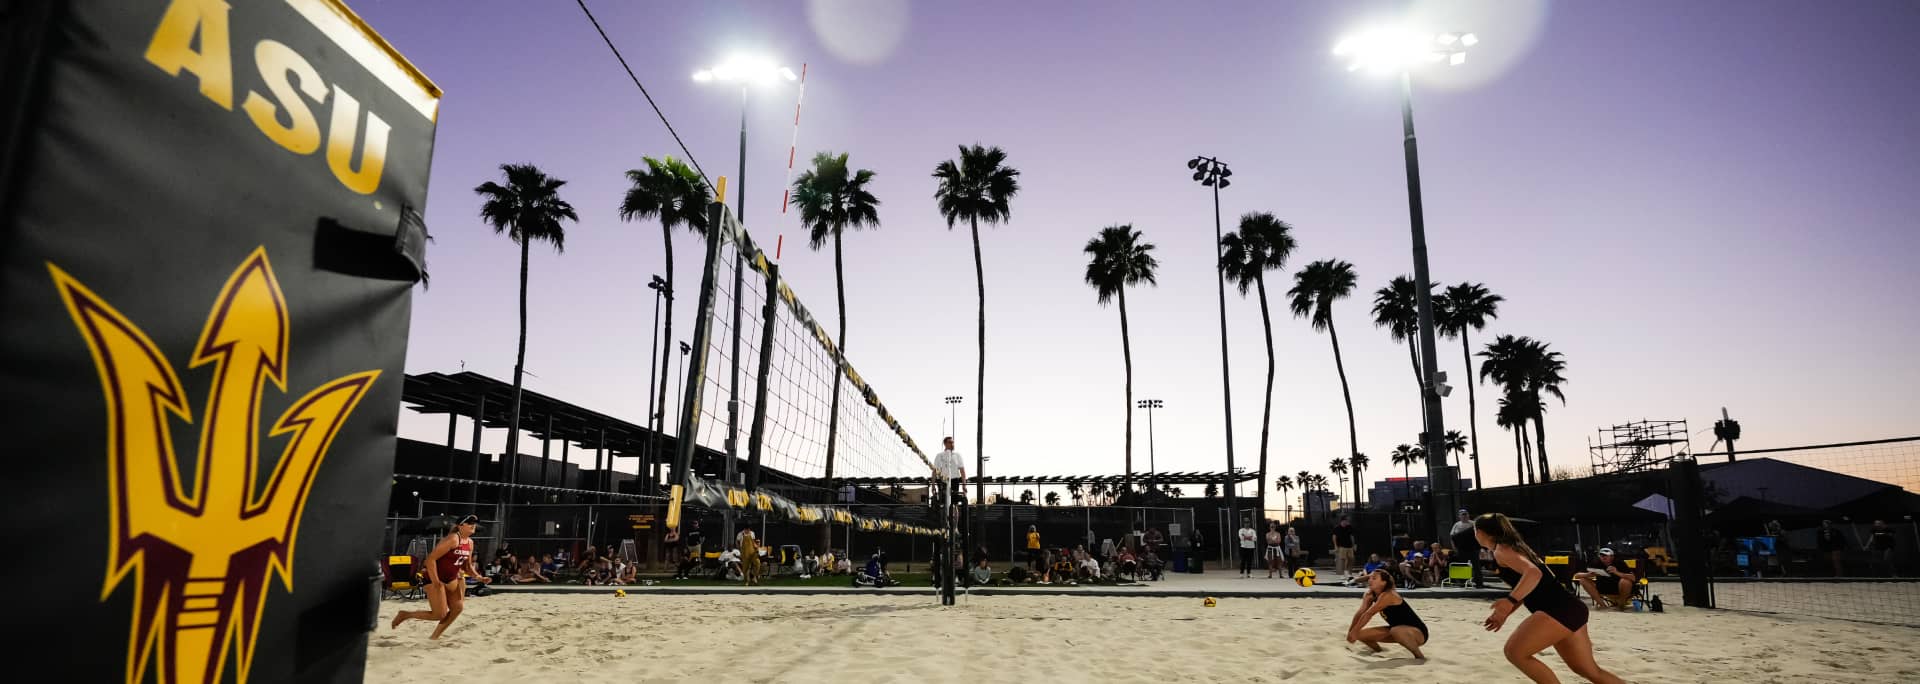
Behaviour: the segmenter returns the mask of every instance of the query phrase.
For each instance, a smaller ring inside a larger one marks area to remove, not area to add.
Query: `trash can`
[[[9,651],[62,667],[61,678],[76,681],[360,681],[374,612],[369,564],[379,553],[390,488],[413,289],[425,276],[423,213],[440,91],[338,0],[203,2],[192,0],[14,0],[0,15],[0,211],[0,389],[9,395],[0,425],[17,460],[0,486],[8,501],[3,534],[63,563],[56,573],[29,564],[7,569],[0,578],[33,586],[10,597],[11,620],[44,628],[18,631]],[[91,657],[67,658],[75,643],[101,646]]]

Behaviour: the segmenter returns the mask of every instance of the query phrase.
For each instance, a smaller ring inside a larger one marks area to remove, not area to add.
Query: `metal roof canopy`
[[[1132,482],[1138,484],[1200,485],[1226,483],[1230,476],[1225,472],[1190,472],[1164,473],[1149,475],[1136,474],[1130,478],[1124,475],[1012,475],[968,478],[970,482],[977,482],[987,485],[1019,485],[1023,484],[1063,486],[1076,484],[1087,485],[1093,484],[1116,485]],[[924,484],[927,475],[918,476],[835,478],[838,484],[859,486]],[[1232,476],[1235,483],[1258,480],[1258,473],[1242,472]]]
[[[604,429],[605,447],[619,457],[641,457],[653,432],[648,428],[522,388],[520,428],[537,439],[569,441],[590,449],[599,447]],[[464,371],[452,374],[434,372],[406,375],[401,399],[410,411],[427,415],[454,414],[472,419],[480,397],[485,397],[482,426],[493,429],[510,428],[513,385],[479,373]],[[1130,481],[1125,475],[1007,475],[972,479],[988,485],[1119,485]],[[1130,480],[1138,484],[1198,485],[1227,483],[1228,473],[1217,472],[1164,472],[1134,475]],[[834,478],[837,486],[875,486],[924,484],[929,474],[913,474],[901,476]],[[696,451],[695,470],[719,470],[726,454],[702,447]],[[824,487],[823,479],[799,477],[762,466],[768,476],[807,486]],[[660,433],[660,448],[667,454],[676,446],[675,437]],[[1256,473],[1242,472],[1232,477],[1235,483],[1259,479]],[[548,432],[548,417],[552,417],[552,430]]]
[[[521,429],[537,439],[574,442],[587,449],[599,448],[604,428],[605,446],[615,457],[643,458],[652,430],[523,388],[521,399]],[[512,384],[477,373],[463,371],[455,374],[424,373],[405,376],[402,400],[409,410],[426,415],[453,414],[472,419],[479,397],[486,399],[482,421],[484,428],[507,429],[511,420]],[[724,467],[726,454],[701,445],[696,450],[693,467],[696,472],[716,474]],[[663,466],[670,463],[679,442],[672,434],[660,433],[659,446]],[[762,465],[763,474],[770,479],[806,484],[808,480]],[[739,458],[739,468],[745,470],[747,461],[744,454]],[[553,419],[551,432],[546,431],[548,415]]]
[[[638,425],[522,388],[520,429],[538,439],[570,441],[588,448],[599,448],[604,430],[605,447],[618,456],[638,457],[643,453],[652,431]],[[407,375],[404,380],[402,401],[413,411],[422,414],[453,414],[472,419],[480,399],[486,399],[481,421],[485,428],[510,428],[512,405],[512,385],[481,374],[465,371],[449,375],[435,372]],[[674,438],[661,434],[662,448],[669,446]],[[548,432],[548,417],[553,420]]]

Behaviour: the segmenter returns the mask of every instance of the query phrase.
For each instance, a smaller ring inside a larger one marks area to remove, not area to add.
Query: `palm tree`
[[[1010,220],[1010,201],[1019,189],[1018,170],[1005,165],[1006,153],[997,147],[976,145],[959,147],[959,160],[939,162],[932,175],[940,181],[935,196],[940,212],[951,230],[957,222],[965,220],[971,228],[979,303],[977,385],[974,404],[976,408],[976,448],[977,468],[983,471],[984,457],[985,297],[983,270],[978,226],[983,221],[992,225]]]
[[[1471,445],[1470,456],[1473,461],[1475,488],[1483,487],[1478,460],[1477,427],[1477,405],[1475,387],[1479,380],[1473,370],[1468,332],[1475,330],[1483,330],[1489,320],[1498,317],[1498,305],[1505,299],[1489,291],[1483,284],[1464,282],[1450,287],[1434,299],[1435,324],[1439,332],[1448,337],[1458,336],[1462,343],[1463,355],[1467,368],[1466,384],[1468,389]]]
[[[1301,501],[1303,512],[1307,514],[1311,520],[1311,510],[1307,503],[1308,493],[1312,491],[1312,473],[1305,470],[1296,473],[1294,482],[1300,488],[1303,493]]]
[[[1289,493],[1295,486],[1293,479],[1286,475],[1282,475],[1276,478],[1274,485],[1276,490],[1282,493],[1283,499],[1289,500],[1289,508],[1291,508],[1291,503],[1288,497]]]
[[[665,279],[667,287],[664,293],[664,339],[673,340],[672,330],[674,293],[674,274],[672,236],[674,229],[683,226],[703,236],[708,232],[708,209],[711,199],[704,181],[697,171],[680,160],[668,156],[663,159],[642,157],[647,168],[628,170],[626,176],[631,184],[622,201],[619,214],[623,220],[657,218],[661,223],[665,245]],[[658,387],[659,418],[663,424],[668,403],[669,365],[673,355],[661,354],[659,375],[662,379]]]
[[[1204,497],[1208,499],[1213,499],[1219,497],[1219,487],[1217,483],[1209,482],[1204,486]]]
[[[1143,283],[1151,285],[1156,284],[1157,261],[1151,253],[1155,246],[1140,239],[1142,234],[1130,225],[1116,225],[1105,228],[1082,249],[1089,257],[1084,279],[1086,283],[1096,289],[1098,301],[1102,306],[1117,297],[1120,316],[1125,374],[1125,469],[1127,481],[1131,481],[1133,471],[1131,461],[1133,401],[1130,336],[1126,305],[1125,291],[1128,286]]]
[[[505,234],[520,247],[519,326],[506,457],[508,461],[517,463],[522,388],[527,334],[527,293],[530,246],[533,241],[548,241],[558,253],[563,252],[565,235],[562,220],[579,221],[574,208],[559,196],[558,191],[567,181],[551,177],[531,164],[503,164],[500,168],[506,181],[506,186],[489,180],[476,187],[475,192],[484,198],[479,215],[498,234]]]
[[[1072,500],[1079,505],[1083,498],[1082,485],[1078,482],[1072,482],[1067,485],[1067,489]]]
[[[1032,505],[1034,498],[1034,491],[1030,490],[1023,490],[1019,496],[1019,503],[1027,505]]]
[[[1390,455],[1392,465],[1403,465],[1403,482],[1406,498],[1411,499],[1410,466],[1419,462],[1419,449],[1406,444],[1400,444],[1393,449]]]
[[[1545,405],[1541,394],[1550,394],[1565,403],[1565,395],[1559,386],[1567,380],[1562,374],[1566,366],[1562,354],[1550,350],[1548,344],[1526,337],[1503,335],[1498,337],[1478,355],[1484,358],[1480,375],[1502,386],[1511,404],[1517,404],[1524,408],[1534,426],[1536,455],[1538,462],[1537,475],[1540,481],[1550,480],[1550,470],[1544,437],[1544,417]]]
[[[1362,490],[1361,481],[1363,471],[1370,463],[1370,459],[1363,453],[1355,453],[1349,460],[1355,483],[1354,491],[1355,495],[1354,502],[1356,509],[1362,503],[1361,494]]]
[[[1563,375],[1566,365],[1562,354],[1548,349],[1548,343],[1535,341],[1529,350],[1528,358],[1531,362],[1528,387],[1528,396],[1533,402],[1533,418],[1541,477],[1543,481],[1550,479],[1551,473],[1545,441],[1544,422],[1546,403],[1541,396],[1543,392],[1560,400],[1564,407],[1566,399],[1560,385],[1567,381]]]
[[[1333,302],[1350,295],[1356,283],[1356,277],[1352,264],[1338,260],[1324,260],[1311,263],[1295,274],[1295,285],[1288,291],[1291,312],[1297,317],[1309,317],[1314,330],[1326,330],[1330,335],[1349,421],[1350,453],[1358,453],[1357,432],[1349,387],[1345,373],[1336,330],[1333,323]]]
[[[1242,215],[1238,232],[1229,232],[1221,238],[1220,268],[1225,276],[1235,283],[1244,297],[1251,288],[1257,291],[1261,308],[1267,353],[1267,370],[1258,469],[1256,480],[1256,500],[1265,505],[1264,493],[1272,407],[1272,395],[1276,367],[1271,319],[1264,277],[1265,271],[1281,269],[1296,246],[1291,226],[1268,213],[1258,212]]]
[[[1056,490],[1055,492],[1048,492],[1044,498],[1045,505],[1050,506],[1060,506],[1060,495]]]
[[[1516,471],[1517,483],[1526,484],[1531,482],[1531,459],[1527,441],[1524,439],[1525,427],[1530,419],[1530,414],[1524,402],[1515,394],[1509,393],[1499,398],[1496,425],[1513,432],[1515,443]]]
[[[1442,441],[1442,445],[1445,449],[1447,454],[1452,455],[1465,453],[1468,447],[1468,442],[1467,437],[1457,430],[1449,430],[1444,433]],[[1457,466],[1457,458],[1455,462]]]
[[[1406,276],[1396,276],[1386,286],[1376,290],[1372,312],[1376,326],[1387,328],[1394,342],[1404,342],[1408,348],[1420,404],[1423,427],[1426,413],[1424,387],[1416,342],[1418,327],[1418,313],[1414,281]]]
[[[1100,501],[1105,494],[1107,489],[1106,485],[1101,483],[1096,483],[1091,486],[1089,491],[1090,505],[1101,505]]]
[[[867,189],[875,174],[868,170],[849,171],[847,153],[835,155],[830,152],[820,152],[812,159],[812,168],[802,173],[792,184],[793,204],[798,207],[802,223],[809,231],[811,248],[817,251],[830,241],[834,250],[838,317],[838,337],[835,351],[842,359],[845,355],[847,323],[841,236],[848,228],[878,227],[877,206],[881,202]],[[831,487],[836,458],[838,411],[841,392],[841,374],[835,372],[831,397],[825,470],[825,478]]]
[[[1330,461],[1329,465],[1330,471],[1334,473],[1339,481],[1342,489],[1344,489],[1346,474],[1348,471],[1348,463],[1347,459],[1336,457]]]

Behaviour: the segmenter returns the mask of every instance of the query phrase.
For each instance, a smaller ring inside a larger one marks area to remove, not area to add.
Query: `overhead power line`
[[[679,146],[686,158],[711,189],[712,182],[678,134],[668,119],[640,81],[583,0],[575,0],[632,81],[652,107],[658,117]]]

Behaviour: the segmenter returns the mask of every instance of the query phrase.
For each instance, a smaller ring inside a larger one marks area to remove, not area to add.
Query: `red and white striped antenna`
[[[790,144],[786,181],[783,185],[782,215],[786,215],[791,197],[791,186],[793,171],[796,155],[801,110],[804,100],[805,83],[808,67],[807,63],[803,63],[799,81],[792,136]],[[781,234],[776,244],[776,260],[779,259],[785,236]]]

